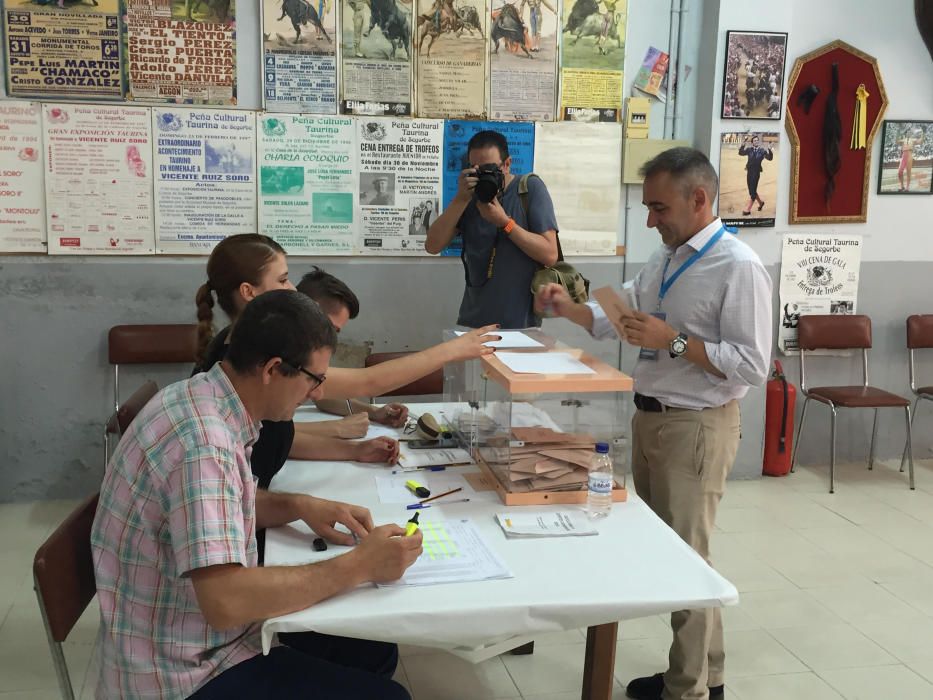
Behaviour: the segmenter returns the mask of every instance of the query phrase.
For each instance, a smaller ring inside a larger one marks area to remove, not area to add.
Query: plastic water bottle
[[[588,476],[587,513],[591,518],[599,518],[607,516],[612,508],[613,467],[609,452],[609,444],[601,442],[596,444]]]

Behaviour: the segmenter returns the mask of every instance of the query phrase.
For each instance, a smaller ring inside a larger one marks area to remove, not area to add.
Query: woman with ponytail
[[[196,372],[207,370],[224,357],[229,333],[241,311],[249,301],[265,292],[276,289],[293,289],[284,250],[270,237],[259,234],[242,234],[226,238],[214,248],[207,265],[207,281],[197,290],[196,299],[199,328]],[[253,471],[258,478],[260,487],[266,488],[288,458],[308,460],[344,460],[364,462],[395,462],[398,455],[398,442],[384,436],[356,443],[320,434],[320,424],[265,421],[251,458]],[[435,371],[448,362],[472,359],[494,351],[483,343],[496,339],[486,335],[496,327],[487,326],[418,353],[367,368],[328,368],[325,390],[327,399],[351,399],[358,396],[375,396],[405,385]],[[215,335],[213,310],[216,302],[232,323]]]

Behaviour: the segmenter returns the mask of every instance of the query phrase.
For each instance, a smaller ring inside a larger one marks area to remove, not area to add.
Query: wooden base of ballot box
[[[546,491],[512,492],[491,467],[478,454],[475,460],[477,464],[498,493],[503,503],[511,506],[585,504],[587,500],[587,489],[572,491]],[[612,501],[617,502],[627,501],[627,489],[616,484],[612,492]]]

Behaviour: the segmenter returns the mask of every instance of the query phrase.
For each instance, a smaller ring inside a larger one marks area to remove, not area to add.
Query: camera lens
[[[476,198],[479,202],[487,203],[491,202],[502,189],[504,182],[504,175],[501,169],[495,164],[479,165],[476,170],[477,183],[474,190]]]
[[[484,203],[489,203],[494,199],[498,191],[497,183],[491,181],[489,177],[484,178],[481,176],[474,190],[476,199]]]

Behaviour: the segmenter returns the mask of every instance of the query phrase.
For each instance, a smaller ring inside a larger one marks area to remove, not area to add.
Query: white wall
[[[796,58],[836,39],[842,40],[877,59],[889,102],[884,119],[933,119],[933,64],[916,26],[912,4],[906,0],[879,2],[872,0],[720,0],[719,27],[711,133],[696,146],[707,151],[715,166],[719,161],[719,133],[745,128],[773,128],[781,133],[781,154],[776,225],[774,229],[742,230],[742,238],[756,250],[766,265],[780,262],[782,234],[789,231],[802,232],[859,234],[864,238],[862,264],[887,261],[933,261],[933,197],[877,195],[877,165],[881,143],[881,130],[876,134],[871,155],[867,222],[863,224],[788,225],[790,173],[791,169],[790,146],[783,121],[723,120],[719,118],[726,30],[781,31],[789,33],[785,76],[789,77]]]

